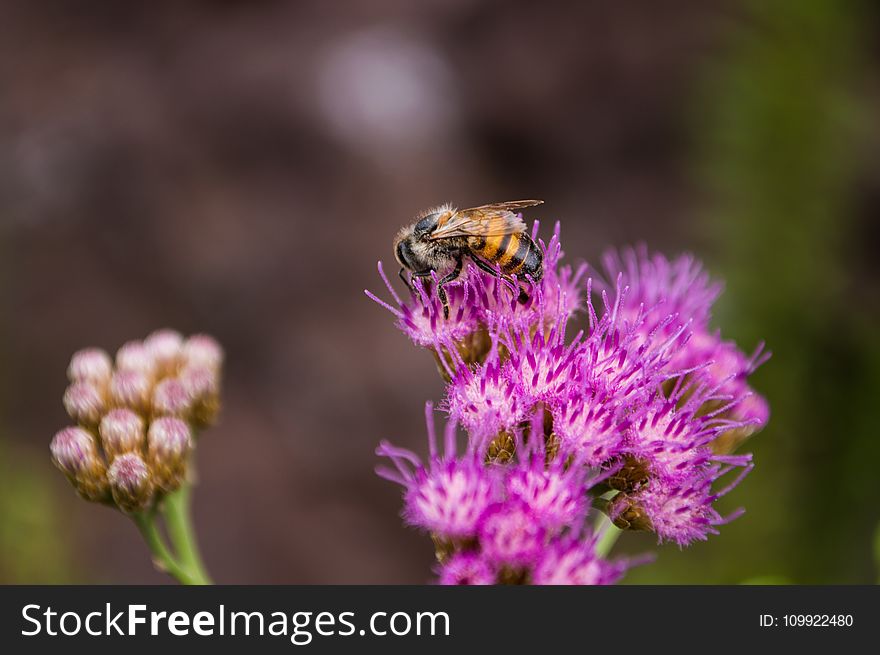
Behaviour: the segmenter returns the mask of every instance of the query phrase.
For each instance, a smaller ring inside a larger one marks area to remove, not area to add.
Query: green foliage
[[[20,452],[13,451],[0,439],[0,478],[3,488],[0,498],[0,582],[14,584],[40,584],[73,582],[67,553],[70,546],[59,537],[64,534],[63,523],[53,496],[54,487],[46,478],[53,473],[46,458],[37,460]]]
[[[746,18],[731,28],[728,52],[706,67],[704,87],[694,110],[698,130],[695,169],[711,200],[700,226],[717,253],[709,258],[711,271],[728,282],[715,322],[747,351],[763,338],[775,354],[753,378],[754,386],[771,400],[770,426],[745,446],[755,453],[757,468],[726,501],[749,508],[743,519],[722,528],[723,536],[682,553],[663,550],[657,564],[631,576],[632,581],[689,583],[781,579],[804,583],[863,583],[873,578],[868,544],[878,514],[877,463],[880,459],[880,432],[874,400],[880,392],[880,346],[877,341],[878,307],[859,275],[859,221],[853,206],[869,102],[858,93],[865,45],[858,28],[866,19],[864,5],[834,0],[745,0]]]

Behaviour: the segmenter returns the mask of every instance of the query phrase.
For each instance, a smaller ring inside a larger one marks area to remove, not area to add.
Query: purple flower
[[[568,452],[578,453],[586,465],[596,467],[615,457],[620,453],[623,443],[622,418],[619,411],[611,402],[598,400],[595,395],[587,392],[573,393],[565,402],[552,411],[554,433],[560,440],[563,448]]]
[[[493,469],[486,467],[475,450],[471,450],[458,459],[455,455],[455,423],[449,423],[446,428],[444,454],[437,452],[436,436],[431,415],[433,409],[430,403],[426,405],[431,453],[428,464],[424,466],[414,453],[382,442],[376,454],[389,458],[396,468],[396,472],[383,467],[376,470],[379,475],[404,486],[404,517],[408,523],[449,539],[458,539],[476,536],[483,512],[499,498],[499,484]]]
[[[606,583],[620,576],[626,566],[602,561],[592,553],[592,539],[580,539],[589,509],[589,491],[608,474],[591,478],[580,456],[566,451],[550,452],[541,440],[523,438],[523,430],[533,435],[543,423],[543,412],[538,412],[529,425],[518,428],[513,434],[515,456],[504,464],[490,464],[479,454],[485,452],[487,439],[472,439],[467,450],[459,456],[455,451],[456,423],[452,421],[445,427],[443,452],[439,450],[431,416],[432,406],[427,404],[430,461],[426,466],[411,452],[383,443],[376,452],[390,459],[396,469],[378,468],[379,475],[404,486],[404,515],[408,523],[431,532],[438,547],[440,583],[445,584],[524,584],[536,579],[550,583],[589,584]],[[551,568],[554,557],[564,562],[569,569],[553,578]]]
[[[509,359],[503,367],[504,375],[513,382],[516,391],[527,405],[532,405],[541,402],[551,409],[564,401],[570,389],[577,388],[580,382],[580,369],[579,364],[581,334],[577,335],[568,345],[565,341],[565,320],[560,320],[546,335],[540,330],[530,336],[528,331],[515,330],[510,334],[501,336],[503,344],[509,352]]]
[[[550,242],[545,245],[541,240],[541,245],[544,250],[544,262],[545,274],[541,282],[543,305],[543,317],[546,325],[552,325],[561,319],[568,319],[584,308],[587,297],[586,284],[587,265],[582,263],[573,269],[568,265],[560,266],[559,262],[563,255],[560,240],[560,223],[556,222]],[[536,233],[538,228],[537,220],[533,231]]]
[[[420,468],[416,471],[414,478],[405,495],[405,516],[410,523],[448,538],[465,538],[476,534],[481,516],[494,499],[496,483],[490,471],[475,457],[432,462],[430,469]]]
[[[695,375],[707,386],[723,388],[727,393],[740,394],[747,387],[746,380],[757,368],[769,358],[769,353],[763,352],[763,345],[759,346],[751,356],[746,355],[731,341],[726,341],[722,339],[719,331],[711,332],[702,329],[695,330],[687,344],[674,355],[669,367],[676,370],[693,370]]]
[[[649,255],[646,247],[642,245],[636,248],[628,248],[618,252],[609,249],[603,256],[604,269],[609,280],[616,280],[620,275],[630,291],[620,310],[633,320],[641,311],[647,312],[647,319],[642,330],[647,334],[660,327],[669,315],[676,315],[678,323],[667,324],[666,331],[673,331],[680,325],[691,321],[696,328],[705,328],[708,324],[713,303],[721,293],[722,285],[711,280],[708,274],[702,268],[702,264],[691,255],[685,254],[671,261],[659,253]]]
[[[500,365],[495,361],[490,360],[485,364],[471,368],[461,365],[447,388],[447,395],[445,406],[451,417],[461,423],[471,435],[494,436],[501,431],[510,431],[525,418],[528,407],[522,400],[513,382],[506,376],[502,374]]]
[[[751,424],[753,431],[762,429],[768,421],[770,412],[769,405],[766,399],[756,392],[750,392],[742,397],[740,401],[731,409],[734,416],[745,424]]]
[[[650,332],[645,329],[647,318],[641,305],[634,315],[624,311],[630,292],[619,275],[616,285],[614,300],[610,302],[606,291],[600,292],[605,310],[601,318],[597,317],[592,300],[588,301],[591,333],[585,342],[581,365],[584,384],[607,402],[620,406],[632,402],[645,392],[651,393],[671,375],[667,368],[674,355],[689,338],[688,325],[680,325],[674,329],[668,328],[674,317],[668,317],[658,322]]]
[[[585,471],[580,462],[566,466],[565,458],[557,457],[547,467],[544,453],[540,452],[526,458],[526,461],[510,468],[504,485],[509,499],[520,502],[530,511],[536,522],[551,531],[558,531],[568,525],[575,524],[585,513],[585,493],[584,483]]]
[[[439,585],[492,585],[496,583],[496,573],[491,565],[480,554],[472,552],[459,552],[448,558],[439,568]]]
[[[726,517],[722,517],[713,506],[715,501],[736,486],[753,466],[748,464],[727,487],[718,492],[712,492],[712,483],[730,471],[732,467],[721,468],[715,467],[677,482],[654,481],[635,494],[622,494],[613,501],[612,519],[619,525],[621,520],[625,523],[633,523],[636,529],[651,529],[657,534],[659,542],[672,541],[683,547],[697,540],[706,540],[709,534],[718,534],[717,526],[727,523],[740,516],[744,510],[738,510]]]
[[[538,585],[606,585],[615,583],[621,578],[627,567],[623,561],[614,562],[601,559],[594,552],[594,539],[561,538],[554,541],[544,548],[532,572],[532,583]]]
[[[583,534],[593,506],[602,508],[619,528],[654,531],[660,540],[686,545],[718,531],[716,527],[738,515],[720,517],[713,503],[735,486],[752,467],[750,455],[731,455],[736,446],[767,421],[768,403],[749,388],[747,378],[766,358],[760,348],[750,357],[709,329],[711,306],[722,288],[687,254],[673,260],[639,249],[606,254],[604,267],[615,287],[601,290],[601,316],[596,311],[585,264],[575,269],[558,265],[562,255],[558,223],[549,243],[539,242],[545,256],[542,280],[509,280],[468,266],[460,278],[446,287],[451,313],[446,320],[436,290],[437,278],[417,282],[409,300],[401,301],[380,267],[380,273],[397,307],[366,293],[395,314],[399,326],[415,343],[433,349],[447,385],[443,407],[450,417],[441,454],[429,419],[430,457],[425,465],[411,452],[383,443],[377,453],[390,459],[396,469],[379,468],[379,474],[404,486],[404,516],[408,522],[432,533],[438,548],[442,584],[604,584],[615,582],[632,563],[606,561],[595,554],[595,538]],[[586,308],[587,330],[566,338],[569,319]],[[721,492],[712,491],[714,482],[736,468],[741,474]],[[468,431],[466,452],[456,454],[456,424]],[[527,284],[528,297],[523,303],[518,286]]]
[[[364,290],[366,295],[396,316],[398,328],[406,334],[416,345],[435,349],[461,341],[480,329],[479,313],[475,300],[475,293],[466,276],[462,276],[457,282],[449,284],[445,288],[448,300],[449,318],[444,318],[443,305],[437,293],[436,278],[427,289],[420,279],[415,280],[412,298],[405,303],[396,292],[388,279],[380,262],[378,266],[379,274],[394,301],[396,307],[384,301],[368,290]]]
[[[693,469],[706,464],[712,455],[707,445],[718,432],[710,416],[696,416],[687,409],[676,409],[676,402],[658,395],[642,409],[626,430],[625,450],[636,457],[646,461],[652,476],[669,481],[681,480],[692,473]]]
[[[533,564],[540,553],[545,540],[546,531],[530,508],[523,502],[510,501],[496,503],[487,510],[482,517],[479,529],[479,542],[485,557],[498,566],[524,567]]]

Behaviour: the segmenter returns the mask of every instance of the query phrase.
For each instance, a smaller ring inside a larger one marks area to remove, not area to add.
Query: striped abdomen
[[[505,275],[515,275],[520,279],[524,279],[528,275],[536,282],[541,279],[543,272],[542,263],[543,257],[539,247],[526,233],[517,233],[498,236],[473,236],[468,238],[468,245],[472,253],[493,265],[497,264]]]

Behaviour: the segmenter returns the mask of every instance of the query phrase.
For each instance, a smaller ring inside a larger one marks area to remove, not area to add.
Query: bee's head
[[[412,224],[401,229],[394,241],[395,256],[399,264],[405,268],[413,271],[420,272],[430,268],[430,264],[426,259],[426,255],[430,251],[431,241],[427,238],[437,227],[443,217],[453,211],[450,205],[442,205],[425,211],[417,216]]]
[[[424,270],[427,266],[423,261],[424,245],[430,230],[416,230],[416,224],[411,224],[401,229],[395,239],[394,244],[395,258],[401,266],[409,270],[417,272]]]
[[[395,258],[402,267],[411,270],[416,270],[416,258],[413,248],[414,234],[413,227],[410,226],[400,231],[394,241]]]
[[[444,207],[439,207],[420,214],[416,219],[416,221],[412,227],[413,233],[416,238],[424,237],[431,233],[438,225],[440,218],[446,210]]]

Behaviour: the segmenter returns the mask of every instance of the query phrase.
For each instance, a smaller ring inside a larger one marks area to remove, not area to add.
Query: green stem
[[[598,556],[603,557],[607,557],[616,542],[623,531],[617,527],[603,514],[599,518],[594,527],[595,532],[601,535],[595,546],[595,551]]]
[[[208,585],[212,583],[203,563],[199,552],[190,514],[190,495],[191,487],[189,482],[185,482],[180,489],[169,494],[164,498],[162,511],[166,522],[169,536],[177,553],[180,562],[188,571],[192,579],[188,584]]]
[[[153,561],[156,568],[169,574],[183,584],[197,584],[189,570],[178,561],[168,548],[156,524],[156,513],[153,509],[133,514],[132,517],[148,546],[153,556]]]

